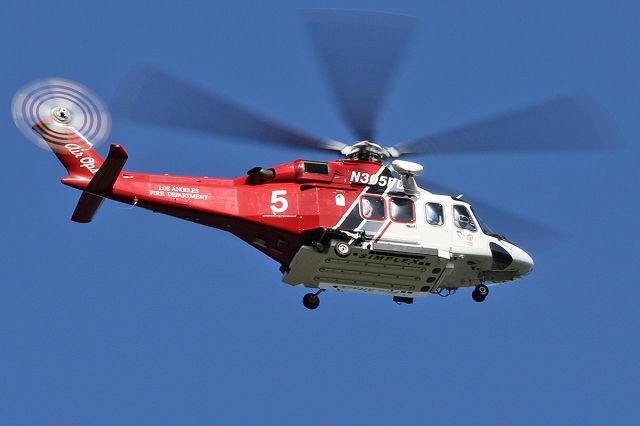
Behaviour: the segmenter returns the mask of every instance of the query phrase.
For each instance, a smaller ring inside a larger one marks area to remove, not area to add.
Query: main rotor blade
[[[395,147],[399,154],[419,153],[436,154],[466,154],[504,152],[537,152],[560,151],[614,149],[623,146],[621,134],[614,121],[602,105],[586,92],[556,98],[457,127]]]
[[[470,203],[478,220],[491,227],[491,231],[504,236],[510,241],[528,251],[539,253],[551,248],[571,237],[567,234],[542,223],[533,220],[502,208],[495,204],[480,200],[475,197],[468,197],[464,196],[463,201]],[[460,192],[429,180],[420,178],[420,186],[433,193],[446,195],[457,196]]]
[[[344,120],[359,140],[374,140],[376,120],[410,39],[415,30],[417,21],[413,18],[407,16],[375,12],[335,10],[304,10],[299,12],[307,30],[323,71],[332,91]]]
[[[334,141],[319,139],[279,123],[210,91],[208,91],[147,65],[141,65],[134,68],[125,78],[112,101],[112,109],[116,117],[121,117],[145,123],[250,139],[256,141],[268,141],[276,144],[335,150],[340,150],[347,145]]]

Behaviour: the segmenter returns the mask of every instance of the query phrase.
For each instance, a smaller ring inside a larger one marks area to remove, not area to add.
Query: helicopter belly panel
[[[407,251],[408,247],[401,247],[388,244],[373,244],[371,248],[353,247],[349,257],[339,257],[331,247],[322,254],[309,246],[302,246],[290,264],[290,270],[283,275],[283,282],[288,284],[330,290],[412,297],[424,296],[435,289],[444,278],[448,271],[446,267],[449,262],[449,254],[440,250],[414,247]]]

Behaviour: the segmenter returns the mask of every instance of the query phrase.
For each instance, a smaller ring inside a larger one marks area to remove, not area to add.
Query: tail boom
[[[72,186],[79,187],[86,186],[103,164],[104,160],[97,152],[93,150],[92,146],[81,134],[71,127],[64,126],[56,123],[54,119],[48,119],[37,123],[32,126],[33,130],[41,136],[66,169],[68,174],[63,180],[63,182]]]
[[[83,192],[71,218],[74,222],[85,223],[90,222],[103,202],[104,198],[110,195],[128,157],[121,145],[111,145],[108,157],[105,161],[92,147],[91,143],[86,140],[81,134],[71,127],[62,125],[53,119],[47,119],[33,125],[33,130],[40,135],[67,170],[68,175],[62,179],[62,183],[84,191]]]

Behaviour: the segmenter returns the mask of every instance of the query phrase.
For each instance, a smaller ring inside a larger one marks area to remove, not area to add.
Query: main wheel
[[[488,287],[486,285],[482,284],[476,286],[475,291],[481,296],[485,297],[488,295],[489,291]]]
[[[311,309],[312,310],[318,308],[320,301],[319,297],[315,294],[311,293],[307,293],[303,298],[303,304],[307,309]]]
[[[351,253],[351,249],[349,245],[345,242],[340,242],[335,245],[334,249],[336,254],[340,257],[348,257]]]
[[[479,303],[483,302],[485,300],[486,296],[483,296],[479,294],[478,293],[475,289],[472,293],[472,296],[473,300]]]
[[[473,292],[472,293],[472,297],[474,301],[479,302],[479,303],[484,301],[487,296],[489,292],[489,290],[487,286],[483,284],[479,284],[481,285],[476,286]]]

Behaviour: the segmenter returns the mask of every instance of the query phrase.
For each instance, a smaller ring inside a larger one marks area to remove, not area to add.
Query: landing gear
[[[338,242],[334,247],[335,253],[340,257],[348,257],[351,253],[351,249],[349,245],[345,242]]]
[[[472,296],[473,300],[479,303],[484,301],[487,296],[489,292],[489,290],[487,286],[483,284],[479,284],[481,285],[476,286],[474,291],[472,292]]]
[[[310,293],[306,294],[303,298],[303,305],[308,309],[312,310],[317,309],[320,303],[319,294],[323,292],[325,290],[321,289],[314,293]]]
[[[394,295],[393,300],[394,302],[398,304],[408,304],[406,305],[412,304],[414,299],[409,297],[395,296]]]
[[[315,241],[312,243],[312,247],[319,253],[323,253],[325,250],[325,246],[324,244],[320,242]]]

